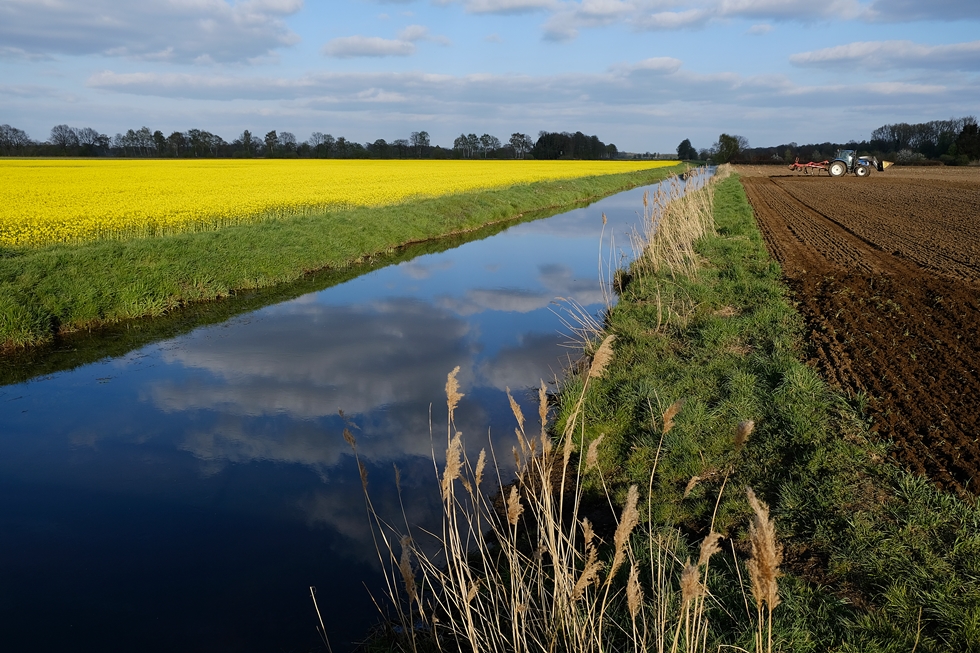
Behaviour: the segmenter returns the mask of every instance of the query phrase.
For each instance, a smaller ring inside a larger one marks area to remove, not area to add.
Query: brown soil
[[[772,256],[778,258],[805,319],[812,361],[829,381],[855,397],[865,396],[875,431],[892,442],[893,456],[907,467],[960,494],[980,494],[980,443],[980,169],[928,169],[891,169],[864,179],[797,176],[768,168],[766,176],[741,169],[743,183]]]

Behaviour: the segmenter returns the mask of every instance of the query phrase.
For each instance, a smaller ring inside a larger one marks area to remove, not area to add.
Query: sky
[[[110,135],[143,126],[166,133],[201,128],[233,141],[246,129],[260,136],[271,130],[292,132],[301,142],[317,131],[360,142],[406,138],[414,131],[428,131],[432,144],[449,147],[460,133],[490,134],[506,142],[513,132],[582,131],[629,152],[673,152],[684,138],[699,148],[710,147],[721,133],[742,135],[754,146],[867,139],[875,128],[891,122],[919,122],[980,114],[980,1],[971,0],[143,0],[0,0],[0,122],[24,130],[35,140],[46,140],[55,124],[94,128]]]

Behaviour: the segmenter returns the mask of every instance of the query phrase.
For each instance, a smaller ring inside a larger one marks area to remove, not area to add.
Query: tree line
[[[791,163],[798,158],[802,161],[819,161],[832,158],[838,149],[855,149],[861,154],[868,154],[884,159],[907,164],[929,164],[964,165],[980,160],[980,130],[976,116],[966,117],[912,124],[906,123],[886,124],[874,130],[868,140],[843,143],[829,142],[801,145],[794,142],[770,147],[750,148],[744,137],[722,134],[713,147],[697,150],[687,138],[679,144],[677,150],[678,158],[684,160],[712,160],[718,162],[769,163]]]
[[[146,157],[187,158],[387,158],[538,159],[597,159],[616,158],[620,155],[615,145],[607,145],[594,136],[588,136],[580,132],[540,132],[536,140],[527,134],[515,133],[505,142],[492,135],[461,134],[449,149],[433,144],[427,131],[412,132],[408,138],[389,142],[384,139],[361,143],[315,130],[306,141],[300,141],[292,132],[272,130],[261,136],[246,129],[231,142],[206,130],[192,129],[166,135],[160,130],[152,131],[146,126],[110,136],[88,127],[78,128],[63,124],[52,127],[48,140],[35,142],[22,130],[3,123],[0,127],[0,155],[13,156]]]

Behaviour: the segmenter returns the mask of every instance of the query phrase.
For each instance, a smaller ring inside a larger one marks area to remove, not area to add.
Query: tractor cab
[[[848,171],[853,170],[856,151],[849,149],[839,149],[835,155],[834,160],[839,160],[844,162]]]

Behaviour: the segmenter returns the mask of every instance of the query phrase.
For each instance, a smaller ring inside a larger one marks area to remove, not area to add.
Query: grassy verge
[[[5,349],[42,344],[56,335],[136,317],[164,315],[184,305],[221,298],[237,291],[270,287],[294,281],[315,270],[344,268],[407,244],[475,230],[488,224],[515,219],[526,213],[573,205],[661,179],[674,169],[658,168],[639,172],[525,185],[499,190],[451,196],[376,209],[358,209],[222,229],[212,232],[117,242],[102,242],[76,246],[55,246],[41,249],[0,251],[0,342]]]
[[[742,588],[749,548],[746,527],[750,513],[743,488],[751,487],[770,505],[784,549],[780,592],[782,603],[774,612],[774,649],[798,651],[980,651],[980,507],[946,495],[888,463],[887,444],[873,441],[860,414],[803,362],[802,320],[794,310],[777,265],[769,258],[738,180],[734,176],[715,185],[713,210],[716,232],[699,239],[689,259],[698,262],[692,272],[642,259],[619,277],[620,300],[608,316],[606,332],[615,335],[615,356],[602,378],[572,377],[561,392],[557,426],[577,421],[584,447],[603,436],[596,450],[604,484],[613,496],[624,497],[629,486],[650,487],[653,523],[665,528],[678,528],[692,544],[715,530],[724,536],[729,564],[714,563],[709,641],[757,650],[755,626]],[[682,406],[666,429],[671,406]]]

